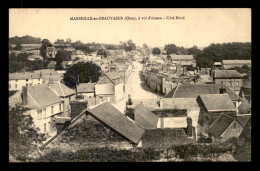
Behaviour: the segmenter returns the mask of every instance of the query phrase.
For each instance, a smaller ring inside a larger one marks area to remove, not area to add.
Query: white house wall
[[[24,80],[9,80],[9,91],[20,90],[22,90],[22,88],[24,85],[25,87],[27,83],[29,87],[31,83],[32,85],[30,86],[39,85],[37,84],[42,84],[42,80],[43,82],[42,78],[38,79],[38,78],[34,79],[28,79],[28,81]],[[17,88],[14,86],[17,85]],[[11,88],[10,86],[11,84]]]

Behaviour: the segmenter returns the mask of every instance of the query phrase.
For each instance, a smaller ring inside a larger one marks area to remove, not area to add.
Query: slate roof
[[[37,103],[37,107],[42,108],[53,104],[58,103],[62,101],[62,99],[58,96],[49,88],[47,84],[43,84],[41,85],[31,86],[27,87],[28,93],[29,94],[30,94],[35,101]],[[27,107],[35,108],[36,106],[30,106],[30,105]]]
[[[214,74],[214,78],[243,78],[241,74],[240,74],[235,70],[215,70]]]
[[[247,101],[243,101],[242,104],[241,103],[238,107],[238,114],[248,114],[251,107],[249,103]]]
[[[196,141],[195,127],[192,127],[193,137],[194,138],[188,138],[187,132],[186,128],[166,128],[148,129],[146,130],[144,135],[142,139],[143,145],[145,147],[156,147],[154,148],[163,147],[167,147],[171,146],[175,144],[180,144],[195,143]]]
[[[162,100],[161,98],[162,104],[162,108],[165,109],[174,109],[172,108],[181,109],[200,109],[198,104],[196,100],[196,98],[163,98]]]
[[[159,117],[158,117],[148,109],[142,104],[138,104],[134,109],[134,117],[135,123],[144,129],[150,129],[157,128],[157,123],[159,119]]]
[[[201,99],[208,112],[215,111],[236,111],[236,108],[233,103],[228,94],[202,94],[198,96],[201,98]]]
[[[217,84],[178,84],[176,88],[175,88],[165,96],[163,97],[166,98],[196,98],[201,94],[220,94],[220,90],[221,86],[226,89],[226,93],[228,94],[232,101],[236,101],[241,98],[231,90],[225,85]]]
[[[170,54],[172,60],[193,60],[193,55],[182,55]]]
[[[137,144],[141,139],[145,131],[140,127],[138,126],[128,119],[127,119],[126,115],[125,115],[118,110],[109,103],[107,102],[106,102],[89,109],[86,110],[95,118],[114,130],[115,131],[120,134],[124,137],[132,142]]]
[[[161,118],[170,117],[187,117],[187,109],[178,109],[174,108],[176,109],[157,109],[152,112],[157,116]],[[186,123],[186,120],[185,121]]]
[[[242,82],[242,87],[245,88],[251,88],[251,79],[243,79]]]
[[[56,50],[55,47],[47,47],[46,52],[52,52]]]
[[[251,120],[251,115],[244,115],[246,116],[239,115],[241,116],[236,116],[237,122],[239,123],[244,127],[245,127],[247,123]]]
[[[80,83],[80,84],[76,86],[77,92],[80,93],[94,93],[95,89],[94,91],[95,85],[95,83]]]
[[[99,81],[95,84],[114,84],[113,80],[109,78],[106,74],[103,74],[99,79]]]
[[[61,97],[65,97],[70,96],[75,94],[76,92],[63,84],[59,82],[54,82],[52,86],[49,86],[50,89],[54,91],[57,95]]]
[[[36,79],[41,78],[40,75],[41,74],[34,73],[27,72],[23,73],[9,73],[9,80],[17,80],[15,79],[19,80],[32,79]]]
[[[219,138],[235,120],[235,119],[231,117],[224,114],[222,114],[212,123],[213,124],[209,127],[208,132],[211,134],[216,138]]]

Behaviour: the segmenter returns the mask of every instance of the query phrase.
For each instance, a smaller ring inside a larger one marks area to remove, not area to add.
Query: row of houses
[[[243,67],[241,66],[246,65],[251,68],[251,60],[241,60],[235,59],[237,60],[223,60],[220,62],[215,62],[214,65],[215,66],[220,68],[227,69],[238,67]]]

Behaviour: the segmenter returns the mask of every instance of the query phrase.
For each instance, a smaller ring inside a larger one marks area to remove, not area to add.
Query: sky
[[[215,8],[202,8],[166,9],[168,8],[160,9],[156,8],[152,9],[147,8],[145,9],[94,9],[24,9],[9,9],[9,37],[31,35],[29,36],[38,37],[42,39],[49,39],[53,44],[56,39],[64,39],[71,38],[72,41],[80,40],[84,43],[93,42],[100,43],[119,44],[120,41],[125,41],[132,39],[135,44],[141,47],[145,42],[148,46],[155,47],[164,47],[164,45],[172,43],[178,46],[191,47],[195,45],[199,47],[205,47],[212,43],[241,42],[251,42],[251,8],[225,8],[221,9]],[[123,17],[123,20],[70,20],[70,17],[109,17],[107,16],[119,17]],[[142,20],[142,17],[153,17],[162,18],[162,20]],[[140,20],[125,20],[126,16],[140,18]],[[185,18],[176,20],[176,16]],[[174,17],[174,19],[167,19],[167,17]]]

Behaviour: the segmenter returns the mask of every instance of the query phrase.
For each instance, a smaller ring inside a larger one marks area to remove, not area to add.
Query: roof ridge
[[[175,95],[180,84],[178,83],[177,82],[177,86],[172,97],[173,99]]]
[[[61,88],[61,83],[59,81],[58,83],[64,96],[65,98],[65,94],[62,87]]]

